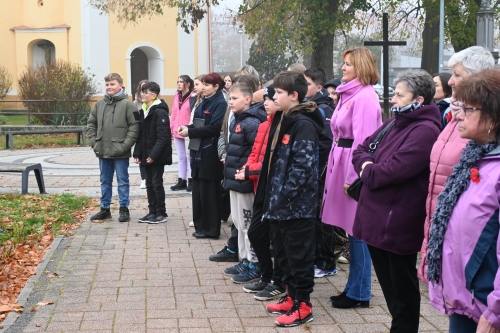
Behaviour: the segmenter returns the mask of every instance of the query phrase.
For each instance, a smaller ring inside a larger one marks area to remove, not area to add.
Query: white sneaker
[[[336,275],[337,273],[337,268],[335,268],[331,270],[323,270],[319,268],[315,265],[314,268],[314,276],[315,278],[319,278],[327,276]]]
[[[189,227],[194,227],[194,221],[190,221],[192,222],[189,222]]]
[[[140,189],[146,189],[146,181],[144,178],[142,181],[141,179]]]
[[[347,260],[344,256],[340,256],[337,260],[338,263],[347,264],[349,264],[350,263],[348,259]]]

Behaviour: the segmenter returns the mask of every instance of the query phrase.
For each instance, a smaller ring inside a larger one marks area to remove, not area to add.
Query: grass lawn
[[[14,145],[14,149],[41,148],[51,148],[71,146],[77,146],[77,142],[78,142],[76,133],[68,133],[64,134],[44,134],[22,135],[13,135]],[[4,142],[0,142],[0,150],[6,150]],[[89,143],[88,138],[86,143]]]
[[[7,118],[7,121],[5,125],[18,125],[25,126],[27,123],[27,115],[4,115],[5,118]],[[0,114],[1,116],[1,112]]]

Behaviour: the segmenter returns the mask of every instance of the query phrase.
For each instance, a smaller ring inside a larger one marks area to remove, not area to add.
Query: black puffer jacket
[[[318,107],[324,111],[324,126],[319,136],[320,154],[320,158],[319,169],[320,175],[324,175],[324,171],[326,167],[328,160],[329,154],[332,147],[333,140],[333,136],[332,131],[330,125],[330,121],[334,111],[333,107],[333,99],[328,96],[328,92],[325,88],[322,91],[317,93],[314,98],[311,99],[311,101],[316,103]]]
[[[150,165],[145,160],[149,157],[155,161],[151,164],[155,164],[172,165],[172,154],[171,137],[168,105],[162,100],[157,104],[151,106],[150,110],[146,118],[144,118],[144,110],[140,110],[133,113],[138,121],[139,119],[141,131],[134,150],[133,155],[134,158],[139,158],[141,162],[141,165]]]
[[[259,125],[268,119],[262,102],[256,104],[249,109],[239,114],[234,114],[235,119],[231,122],[230,131],[224,168],[224,188],[230,190],[242,193],[249,193],[253,192],[253,182],[236,180],[235,175],[236,171],[245,165],[250,154],[253,146]]]
[[[259,178],[254,205],[262,207],[264,218],[275,220],[285,220],[303,218],[313,218],[317,216],[318,192],[319,141],[318,137],[324,125],[323,117],[313,102],[305,102],[293,108],[288,115],[284,116],[282,112],[277,112],[274,117],[270,132],[269,139]],[[275,148],[271,157],[272,141],[280,121],[282,122],[279,131]]]

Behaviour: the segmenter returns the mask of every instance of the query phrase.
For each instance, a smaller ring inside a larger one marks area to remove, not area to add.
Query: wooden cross
[[[365,41],[364,46],[383,46],[383,82],[384,90],[383,94],[384,104],[384,112],[389,112],[389,96],[388,92],[389,84],[389,46],[405,46],[407,43],[404,41],[389,41],[388,22],[388,14],[383,12],[383,41]]]

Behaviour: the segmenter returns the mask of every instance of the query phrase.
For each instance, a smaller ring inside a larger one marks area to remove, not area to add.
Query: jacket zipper
[[[116,106],[116,104],[115,104],[113,109],[112,116],[112,123],[114,123],[114,117]]]

